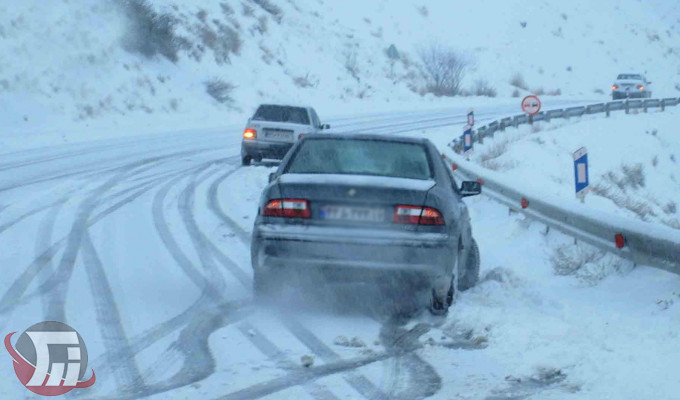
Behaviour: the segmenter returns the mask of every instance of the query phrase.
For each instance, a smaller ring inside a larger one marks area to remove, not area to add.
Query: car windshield
[[[638,74],[620,74],[617,78],[617,79],[626,80],[642,80],[642,76]]]
[[[310,123],[309,117],[306,109],[301,107],[282,106],[274,105],[261,105],[258,109],[252,119],[253,120],[261,121],[282,122],[309,125]]]
[[[347,174],[383,176],[418,179],[424,180],[433,177],[426,149],[423,145],[419,144],[390,141],[355,139],[309,139],[302,144],[287,166],[286,172],[291,173],[316,174]]]

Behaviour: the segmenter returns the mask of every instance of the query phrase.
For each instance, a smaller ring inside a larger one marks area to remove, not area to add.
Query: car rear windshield
[[[252,120],[278,122],[283,122],[308,125],[310,124],[309,117],[306,109],[299,107],[271,105],[262,105],[257,110]]]
[[[637,74],[620,74],[617,79],[626,80],[642,80],[642,76]]]
[[[300,143],[299,148],[287,165],[285,172],[290,173],[315,174],[346,174],[382,176],[408,178],[425,180],[432,178],[432,172],[426,148],[420,144],[376,140],[356,139],[310,139]]]

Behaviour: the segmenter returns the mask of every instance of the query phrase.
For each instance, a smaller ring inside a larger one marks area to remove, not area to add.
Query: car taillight
[[[256,130],[251,128],[248,128],[244,130],[243,134],[243,138],[247,140],[251,140],[256,138],[257,136],[257,132]]]
[[[612,85],[612,90],[615,90],[619,88],[619,86],[617,85]]]
[[[395,208],[394,219],[394,223],[429,225],[445,225],[444,219],[440,212],[436,209],[428,207],[405,205],[398,205]]]
[[[262,216],[293,218],[310,218],[310,209],[309,202],[305,199],[274,199],[276,200],[271,200],[267,203],[262,211]]]
[[[643,85],[639,85],[636,87],[640,90],[644,90],[644,86]]]

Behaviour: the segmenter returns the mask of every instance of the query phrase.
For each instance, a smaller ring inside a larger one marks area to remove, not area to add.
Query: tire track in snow
[[[41,284],[45,283],[53,273],[53,268],[52,257],[48,257],[43,250],[51,247],[54,224],[59,213],[66,202],[66,199],[63,200],[57,203],[48,210],[47,214],[43,219],[39,227],[37,239],[35,243],[35,259],[39,264],[37,268],[42,278]],[[47,312],[49,305],[45,296],[41,296],[41,298],[43,313]]]
[[[442,381],[433,366],[423,360],[414,352],[422,347],[418,340],[421,336],[429,331],[431,327],[425,324],[419,324],[409,330],[404,329],[394,319],[390,319],[381,326],[380,335],[381,342],[385,347],[388,353],[395,356],[388,361],[390,371],[389,377],[390,397],[397,399],[423,399],[438,393],[442,386]],[[404,379],[402,369],[407,371],[407,388],[398,391],[399,385]]]
[[[54,257],[66,243],[68,236],[62,238],[46,249],[35,259],[13,283],[0,299],[0,315],[4,315],[11,311],[18,305],[25,304],[33,298],[40,297],[51,290],[54,280],[54,276],[49,279],[40,285],[36,291],[28,295],[24,296],[26,290],[36,276],[45,265],[45,261],[53,259]],[[112,205],[108,208],[95,214],[88,222],[88,226],[92,226],[119,209],[125,205],[132,202],[154,186],[154,183],[143,189]],[[0,327],[3,327],[3,322],[6,318],[0,319]]]
[[[292,316],[285,318],[279,318],[285,327],[316,355],[320,357],[326,362],[330,363],[340,361],[340,356],[327,346],[317,337]],[[229,177],[236,171],[230,171],[230,173],[224,175],[214,182],[210,187],[209,191],[208,206],[220,219],[236,232],[242,232],[238,237],[245,244],[250,247],[250,237],[233,219],[223,212],[219,205],[217,198],[217,188]],[[372,384],[367,378],[357,373],[352,373],[345,377],[345,380],[360,393],[365,397],[371,399],[387,399],[388,397]],[[220,253],[219,249],[214,248],[216,252]]]
[[[96,251],[88,230],[85,230],[82,237],[82,244],[81,249],[83,257],[83,264],[86,270],[96,312],[99,329],[106,349],[130,349],[129,341],[122,323],[120,313],[115,301],[115,297],[110,287],[103,264]],[[145,384],[137,366],[134,353],[127,352],[114,361],[113,370],[118,386],[123,392],[143,390]]]
[[[123,168],[117,173],[98,187],[79,205],[76,218],[66,241],[66,247],[56,271],[50,283],[50,289],[46,294],[49,299],[49,306],[45,316],[46,320],[57,321],[67,323],[65,312],[65,300],[76,261],[81,245],[84,232],[89,229],[88,220],[105,193],[126,178],[139,169],[144,170],[153,166],[157,159],[142,160]]]

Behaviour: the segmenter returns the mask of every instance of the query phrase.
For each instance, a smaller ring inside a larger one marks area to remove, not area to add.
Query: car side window
[[[460,195],[459,189],[452,171],[451,169],[443,159],[440,159],[449,181],[451,185],[451,186],[456,194]]]
[[[315,128],[319,128],[320,126],[320,121],[318,116],[314,109],[310,109],[311,118],[312,124]]]

